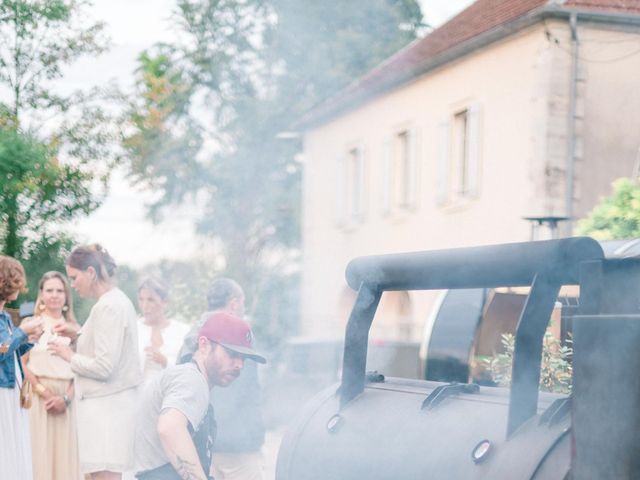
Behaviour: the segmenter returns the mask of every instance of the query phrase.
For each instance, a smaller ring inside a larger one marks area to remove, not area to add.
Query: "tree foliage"
[[[612,183],[613,191],[611,195],[602,199],[587,217],[579,222],[577,230],[580,235],[589,235],[599,240],[622,239],[640,237],[640,183],[628,178],[619,178]]]
[[[11,101],[0,104],[5,122],[18,128],[24,114],[30,114],[33,119],[48,118],[52,111],[65,112],[77,101],[74,95],[63,96],[52,91],[50,81],[63,77],[63,68],[76,60],[83,55],[101,53],[105,48],[105,40],[102,36],[104,25],[98,22],[87,26],[86,9],[90,2],[82,0],[3,0],[0,4],[0,41],[4,47],[0,50],[0,82],[11,91]]]
[[[59,80],[63,78],[65,68],[84,56],[101,54],[107,46],[103,23],[91,21],[87,11],[92,2],[85,0],[7,0],[0,2],[0,41],[3,47],[0,51],[0,87],[7,92],[6,98],[0,102],[0,127],[19,131],[38,138],[42,143],[55,150],[58,157],[67,162],[87,167],[86,171],[105,185],[110,166],[106,160],[115,158],[118,135],[113,115],[105,106],[104,99],[112,99],[116,93],[101,89],[67,92]]]
[[[545,332],[543,339],[543,344],[540,373],[539,390],[567,394],[571,392],[572,380],[572,368],[571,359],[573,355],[573,350],[571,338],[565,346],[553,334],[549,328]],[[513,334],[501,334],[501,342],[504,352],[496,354],[491,357],[483,359],[482,363],[489,373],[496,384],[503,387],[510,387],[512,379],[512,368],[515,349],[515,338]]]
[[[63,270],[65,254],[73,241],[64,230],[66,222],[89,213],[98,206],[100,195],[97,187],[105,188],[111,163],[104,160],[114,159],[117,135],[112,116],[101,102],[107,93],[98,89],[69,92],[61,82],[66,67],[85,55],[97,55],[105,50],[107,43],[102,23],[91,21],[88,15],[89,0],[3,0],[0,4],[0,87],[5,94],[0,103],[0,248],[3,253],[17,257],[27,266],[31,296],[37,294],[36,285],[42,273],[50,269]]]
[[[422,15],[418,1],[412,0],[378,0],[356,1],[343,0],[331,2],[302,2],[295,0],[272,0],[278,21],[274,34],[273,57],[284,63],[284,73],[280,79],[280,97],[289,99],[298,106],[294,114],[298,114],[345,86],[415,39],[423,24]]]
[[[202,146],[201,128],[188,114],[191,98],[191,81],[187,79],[185,72],[172,65],[170,46],[159,46],[155,52],[143,52],[139,58],[139,67],[136,72],[137,88],[127,114],[130,126],[123,138],[123,145],[128,155],[129,176],[134,183],[163,193],[162,197],[152,206],[150,211],[152,218],[158,218],[161,208],[181,201],[194,184],[203,174],[201,167],[196,158]]]
[[[129,116],[131,129],[125,140],[132,178],[156,189],[160,195],[150,211],[153,215],[170,205],[192,198],[205,208],[198,226],[199,233],[221,240],[227,275],[233,276],[247,288],[250,311],[269,311],[258,304],[268,295],[288,295],[269,288],[269,284],[295,285],[296,269],[292,267],[299,253],[300,229],[301,164],[295,158],[300,143],[277,140],[278,133],[289,129],[303,112],[355,79],[416,37],[422,18],[417,0],[372,0],[325,2],[302,2],[291,0],[179,0],[174,20],[183,33],[180,44],[159,45],[141,57],[136,93]]]
[[[11,129],[0,130],[0,217],[6,226],[3,232],[2,243],[3,251],[8,255],[25,258],[37,250],[47,236],[55,236],[56,231],[51,229],[53,225],[63,223],[80,215],[88,213],[97,206],[89,187],[90,174],[78,168],[59,162],[54,149],[25,134],[21,134]]]

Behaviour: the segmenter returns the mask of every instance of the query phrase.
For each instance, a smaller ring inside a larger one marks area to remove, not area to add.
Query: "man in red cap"
[[[215,420],[217,428],[215,450],[213,456],[213,466],[211,474],[218,480],[264,480],[264,459],[261,450],[265,440],[265,427],[262,415],[262,397],[257,365],[251,361],[245,366],[241,377],[228,388],[218,390],[211,398],[211,405],[215,412]],[[213,311],[225,311],[243,319],[245,310],[245,295],[240,285],[231,278],[217,277],[209,286],[206,297],[209,311],[205,313],[193,325],[185,339],[179,358],[179,364],[189,360],[196,349],[199,330]]]
[[[195,353],[191,362],[166,369],[146,386],[142,393],[136,433],[135,453],[137,478],[142,480],[191,479],[205,480],[209,478],[211,449],[214,435],[212,412],[209,406],[210,389],[216,386],[224,387],[231,384],[240,374],[246,359],[266,364],[265,358],[252,349],[252,335],[249,325],[242,319],[227,312],[213,312],[200,329]]]

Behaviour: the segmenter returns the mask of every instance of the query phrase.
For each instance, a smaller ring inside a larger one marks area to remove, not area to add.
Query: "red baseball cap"
[[[212,313],[206,320],[199,331],[199,336],[203,336],[212,341],[221,345],[230,350],[241,354],[248,358],[260,363],[265,364],[267,359],[252,349],[252,333],[249,324],[242,319],[229,313],[220,311]]]

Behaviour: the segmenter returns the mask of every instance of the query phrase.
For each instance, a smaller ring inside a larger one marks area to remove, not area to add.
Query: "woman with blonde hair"
[[[19,327],[14,327],[11,317],[4,309],[6,303],[17,299],[20,292],[26,292],[26,276],[22,266],[16,259],[6,256],[0,255],[0,479],[32,479],[32,455],[27,412],[21,405],[20,390],[24,380],[20,356],[27,352],[42,333],[41,321],[37,319],[29,319],[22,322]]]
[[[78,455],[76,417],[75,412],[73,372],[69,363],[61,358],[50,353],[47,348],[49,343],[69,344],[69,338],[57,335],[54,330],[57,325],[68,323],[75,328],[79,327],[74,316],[70,287],[62,272],[51,271],[44,274],[39,283],[34,316],[42,321],[44,332],[37,344],[24,358],[26,362],[25,375],[31,382],[35,393],[30,413],[30,423],[33,452],[33,480],[77,480],[81,478]]]
[[[141,384],[142,376],[138,352],[136,314],[132,302],[115,284],[115,262],[105,249],[98,244],[75,248],[67,259],[66,270],[72,286],[81,297],[97,300],[81,330],[69,323],[57,325],[54,332],[68,336],[77,341],[77,351],[59,343],[49,343],[49,350],[69,362],[75,375],[76,403],[78,422],[78,439],[81,470],[85,473],[90,473],[93,480],[118,480],[122,478],[122,473],[132,469],[137,385]]]

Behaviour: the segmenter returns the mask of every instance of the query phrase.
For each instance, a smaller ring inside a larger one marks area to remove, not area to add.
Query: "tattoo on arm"
[[[202,477],[198,473],[198,469],[199,465],[197,465],[184,459],[177,455],[177,471],[180,476],[183,480],[202,480]]]

